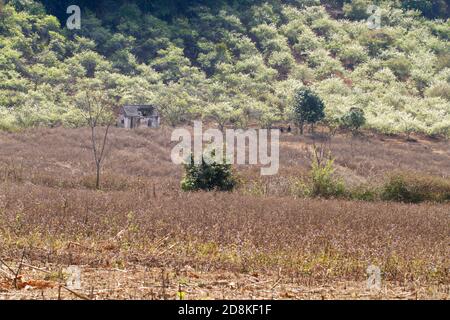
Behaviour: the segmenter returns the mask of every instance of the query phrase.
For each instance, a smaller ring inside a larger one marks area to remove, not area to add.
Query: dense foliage
[[[341,122],[341,126],[352,131],[355,134],[366,122],[365,116],[363,111],[359,108],[353,108],[349,111],[342,117]]]
[[[324,105],[321,99],[313,92],[309,89],[300,89],[296,94],[294,100],[294,118],[299,126],[302,134],[303,134],[303,127],[305,123],[313,125],[325,117],[324,110]]]
[[[125,103],[154,103],[160,106],[164,121],[172,125],[200,117],[214,121],[220,126],[231,125],[245,128],[252,120],[267,128],[282,120],[292,121],[295,92],[305,86],[311,87],[325,103],[326,121],[336,121],[355,107],[364,111],[367,126],[387,133],[404,132],[422,132],[430,134],[450,134],[450,31],[446,1],[368,1],[364,0],[342,1],[297,0],[237,1],[110,1],[58,1],[8,0],[0,12],[0,129],[34,126],[78,126],[83,122],[74,100],[79,92],[88,86],[100,88],[118,105]],[[82,11],[81,30],[65,29],[66,9],[69,4],[80,4]],[[373,2],[380,4],[381,28],[373,31],[367,27],[367,5]]]
[[[220,191],[231,191],[235,188],[237,181],[232,172],[231,164],[225,162],[221,163],[211,159],[215,157],[215,152],[212,153],[212,158],[202,159],[200,164],[194,163],[194,157],[192,156],[190,162],[185,165],[185,174],[183,179],[181,185],[183,191],[196,191],[200,190],[209,191],[215,190]]]

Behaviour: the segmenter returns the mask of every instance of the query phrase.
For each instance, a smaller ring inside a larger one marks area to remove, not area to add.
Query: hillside
[[[0,12],[0,129],[11,130],[23,127],[56,126],[76,127],[84,124],[76,104],[76,96],[87,87],[98,87],[118,104],[154,103],[160,106],[164,121],[173,126],[195,119],[202,118],[243,128],[253,121],[264,127],[291,119],[293,94],[299,87],[310,86],[326,102],[326,124],[332,124],[353,106],[365,110],[368,128],[385,133],[420,132],[432,135],[450,135],[450,56],[448,8],[445,1],[374,1],[380,5],[381,28],[373,31],[367,27],[367,0],[342,1],[294,0],[270,1],[98,1],[37,1],[9,0]],[[65,12],[68,4],[79,4],[82,11],[81,30],[69,30],[64,27],[68,16]]]

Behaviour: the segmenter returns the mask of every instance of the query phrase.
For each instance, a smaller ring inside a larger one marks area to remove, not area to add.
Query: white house
[[[118,126],[121,127],[130,129],[143,127],[154,128],[158,128],[160,125],[160,117],[158,111],[156,107],[152,105],[129,105],[122,107],[119,113]]]

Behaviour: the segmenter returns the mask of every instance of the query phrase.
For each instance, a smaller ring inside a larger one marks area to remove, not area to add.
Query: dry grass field
[[[307,173],[309,164],[304,148],[312,143],[312,138],[285,134],[281,137],[280,170],[277,176],[260,178],[258,168],[242,166],[236,169],[241,181],[240,187],[232,193],[183,193],[179,186],[184,170],[170,161],[170,151],[174,144],[170,142],[171,129],[126,131],[114,128],[111,133],[100,191],[94,190],[94,170],[88,129],[36,129],[15,133],[0,133],[0,260],[0,299],[208,299],[221,298],[250,299],[254,298],[277,299],[448,299],[450,295],[450,204],[425,203],[415,204],[297,198],[290,194],[290,180]],[[407,142],[401,137],[386,137],[367,133],[360,138],[339,134],[330,143],[338,173],[348,185],[357,186],[381,181],[386,174],[398,170],[430,174],[450,179],[450,147],[449,142],[418,137],[416,142]],[[67,275],[63,270],[70,265],[81,266],[82,289],[69,291],[64,285]],[[371,264],[382,270],[382,288],[378,291],[368,290],[366,269]]]

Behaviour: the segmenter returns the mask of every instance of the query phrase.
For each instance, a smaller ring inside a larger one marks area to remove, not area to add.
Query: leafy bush
[[[322,39],[314,34],[310,29],[307,29],[299,35],[297,37],[297,42],[293,47],[294,52],[298,55],[305,55],[312,51],[319,49],[323,45],[322,40]]]
[[[295,62],[292,56],[289,52],[278,52],[276,51],[269,57],[268,62],[269,66],[274,68],[278,70],[281,75],[285,75],[289,73],[289,72],[292,68]]]
[[[311,188],[310,190],[311,196],[318,197],[330,198],[343,196],[345,193],[345,187],[343,182],[335,178],[334,175],[335,170],[333,166],[334,164],[334,160],[329,158],[325,163],[321,163],[318,161],[313,161],[310,173],[311,183]]]
[[[2,112],[1,108],[0,110],[0,131],[5,131],[10,132],[16,130],[17,128],[16,123],[15,125],[16,120],[14,117],[9,114],[5,112]]]
[[[357,44],[352,44],[352,45],[344,47],[339,54],[338,53],[339,58],[346,68],[348,68],[352,69],[357,65],[366,61],[367,61],[368,57],[367,53],[363,47]]]
[[[363,110],[359,108],[351,108],[341,119],[342,127],[351,130],[353,134],[357,134],[355,133],[366,123],[366,119]]]
[[[381,199],[387,201],[395,201],[409,203],[419,203],[425,201],[443,202],[450,201],[450,180],[438,177],[424,175],[416,173],[398,173],[390,176],[382,188],[381,195]]]
[[[373,31],[366,35],[361,38],[361,43],[367,47],[369,54],[373,57],[377,56],[384,50],[388,49],[394,43],[395,39],[393,35],[386,31],[382,30],[377,30]]]
[[[233,175],[231,165],[224,163],[218,163],[212,160],[208,161],[202,158],[201,164],[196,164],[192,155],[191,157],[191,161],[185,165],[185,175],[181,183],[181,187],[183,191],[200,191],[198,190],[210,191],[214,190],[221,191],[231,191],[237,186],[237,180]],[[215,155],[214,150],[211,155],[211,160]]]
[[[334,175],[333,160],[330,159],[324,162],[313,160],[308,179],[299,178],[294,180],[289,191],[295,196],[306,197],[340,198],[363,201],[381,201],[412,203],[416,204],[427,201],[432,202],[443,203],[450,202],[450,179],[418,173],[405,173],[403,172],[390,174],[385,182],[380,186],[369,183],[349,188],[346,187],[343,181]]]
[[[368,18],[369,14],[367,13],[367,9],[372,3],[372,1],[366,0],[352,0],[351,3],[345,3],[343,7],[344,15],[345,17],[350,19],[353,20],[364,20]]]
[[[369,202],[379,199],[379,190],[370,186],[361,185],[356,188],[353,189],[348,192],[349,196],[350,199]]]
[[[409,77],[411,70],[411,64],[409,60],[405,57],[396,57],[398,58],[393,58],[389,59],[386,63],[386,66],[389,67],[399,80],[405,80]]]
[[[440,97],[442,98],[450,101],[450,85],[448,82],[444,81],[435,81],[425,92],[426,96],[431,97]]]
[[[291,187],[291,193],[297,196],[332,198],[342,197],[346,196],[346,189],[343,181],[335,177],[334,161],[332,158],[322,162],[316,155],[311,164],[311,168],[309,173],[309,177],[306,181],[303,179],[299,179],[295,180]]]
[[[418,194],[411,190],[407,183],[402,176],[396,176],[390,177],[389,181],[384,185],[383,190],[381,196],[382,199],[388,201],[392,201],[412,203],[420,203],[423,199]]]
[[[319,19],[314,21],[312,27],[311,27],[313,31],[314,31],[320,36],[328,38],[329,37],[335,32],[339,29],[338,28],[334,22],[334,21],[329,19],[323,18],[324,19]]]
[[[450,40],[450,29],[446,24],[442,24],[434,23],[432,24],[431,25],[431,29],[433,33],[434,34],[441,38],[446,40]]]

